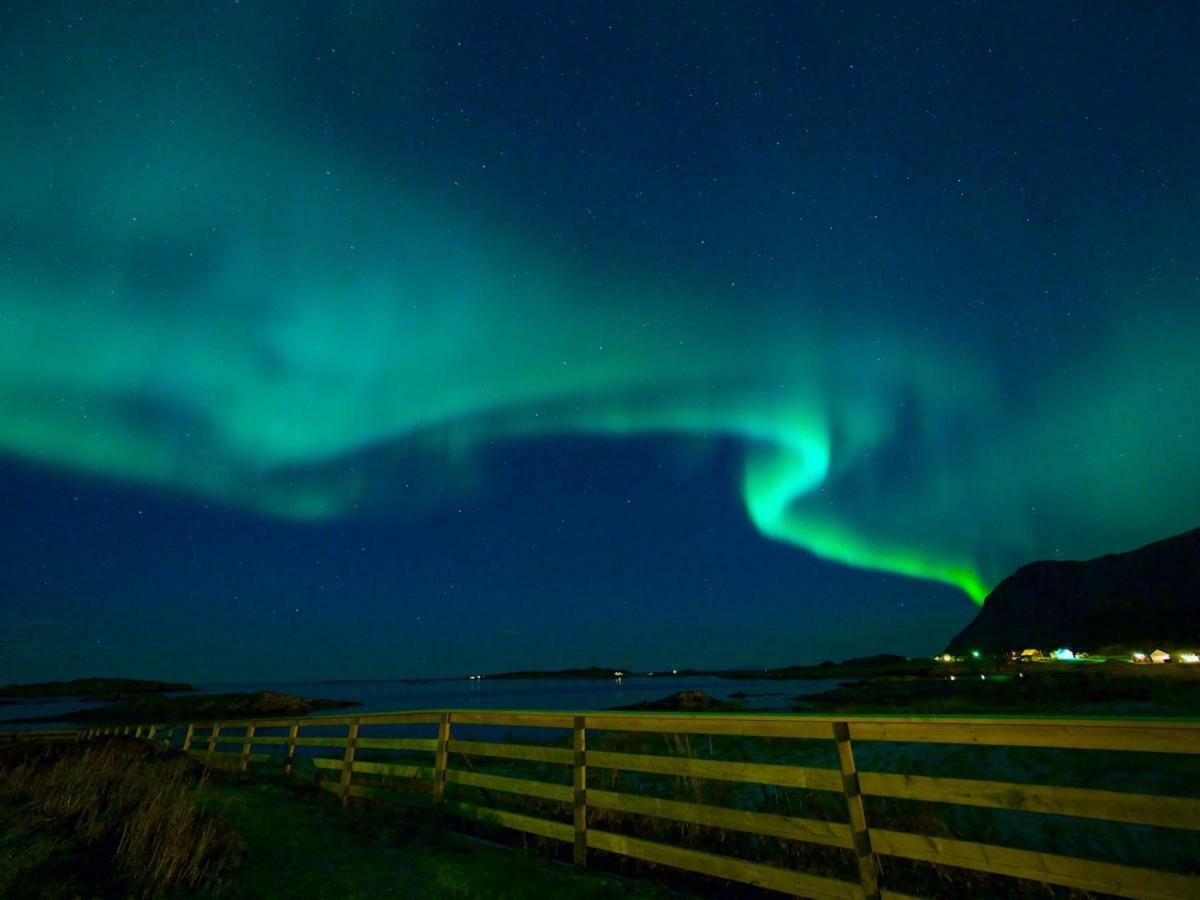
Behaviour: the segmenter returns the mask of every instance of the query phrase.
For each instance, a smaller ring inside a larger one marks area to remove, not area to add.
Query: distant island
[[[714,712],[737,711],[741,709],[741,703],[722,701],[711,697],[700,691],[686,690],[677,692],[667,697],[652,701],[643,701],[630,705],[611,707],[615,710],[628,711]]]
[[[217,719],[284,718],[305,716],[316,711],[346,708],[361,705],[355,701],[304,698],[272,691],[259,691],[250,693],[207,694],[198,693],[181,696],[167,696],[157,693],[135,693],[120,700],[67,713],[44,716],[28,716],[4,720],[3,724],[24,724],[42,722],[102,723],[135,723],[201,721]],[[105,696],[80,697],[80,699],[111,699]],[[144,685],[157,682],[137,682]]]
[[[726,670],[712,673],[727,678],[744,679],[793,680],[816,679],[822,680],[881,677],[910,677],[928,673],[932,667],[930,658],[910,658],[893,654],[878,654],[870,656],[852,658],[838,662],[827,660],[813,665],[795,665],[759,670]]]
[[[190,684],[125,678],[92,677],[72,680],[24,684],[10,684],[0,687],[0,699],[39,699],[70,698],[99,701],[126,700],[140,695],[185,692],[193,692],[198,690]]]
[[[1200,528],[1123,553],[1111,554],[1086,561],[1040,561],[1023,566],[999,584],[986,599],[976,618],[948,643],[947,652],[960,655],[976,649],[985,653],[1005,653],[1034,647],[1047,652],[1062,647],[1093,652],[1109,647],[1150,649],[1200,646]]]
[[[642,673],[637,673],[628,668],[616,667],[602,667],[592,666],[585,668],[578,668],[548,671],[538,670],[525,670],[492,674],[482,676],[490,680],[567,679],[612,679],[616,677],[634,676]]]
[[[774,668],[700,669],[693,668],[638,671],[625,667],[592,667],[555,670],[527,670],[477,676],[491,680],[522,679],[578,679],[657,678],[717,677],[731,679],[752,679],[785,680],[852,678],[897,675],[918,675],[931,669],[931,660],[924,658],[913,659],[893,654],[879,654],[871,656],[853,658],[838,662],[829,660],[809,665],[792,665]]]

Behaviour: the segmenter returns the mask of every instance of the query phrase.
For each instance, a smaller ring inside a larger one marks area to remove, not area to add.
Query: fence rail
[[[65,743],[76,742],[82,738],[85,732],[77,729],[33,729],[18,731],[0,731],[0,745],[16,743],[43,742]]]
[[[1200,897],[1200,851],[1178,871],[1049,853],[871,824],[873,798],[1037,814],[1200,832],[1200,798],[1183,796],[860,769],[855,753],[874,744],[933,744],[1132,753],[1152,773],[1159,754],[1178,755],[1200,777],[1200,722],[952,717],[844,717],[760,714],[594,713],[440,710],[370,715],[133,725],[88,729],[81,736],[124,734],[160,741],[217,764],[242,770],[272,763],[291,775],[298,760],[311,767],[320,785],[342,799],[391,796],[405,782],[421,786],[437,814],[522,832],[571,845],[574,863],[586,866],[589,852],[600,851],[802,896],[851,898],[905,897],[887,886],[891,860],[906,860],[1127,897]],[[597,810],[821,846],[845,854],[848,877],[839,877],[597,828],[593,821]],[[758,811],[589,786],[597,770],[816,792],[841,804],[840,820]],[[830,766],[822,766],[598,749],[596,738],[612,734],[680,740],[682,736],[762,739],[828,742]],[[473,739],[461,733],[479,727],[561,731],[560,740]],[[559,804],[564,821],[495,805],[491,792]],[[383,726],[425,727],[426,737],[380,735]],[[478,766],[519,764],[539,770],[535,775],[480,770]],[[447,794],[447,786],[481,791],[487,806]]]

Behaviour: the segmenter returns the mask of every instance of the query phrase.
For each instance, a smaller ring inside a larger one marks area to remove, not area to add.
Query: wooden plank
[[[365,773],[404,778],[433,778],[435,772],[434,767],[405,764],[364,761],[354,761],[352,770],[356,773]]]
[[[447,743],[448,752],[514,759],[569,764],[573,764],[574,752],[567,748],[554,748],[531,745],[455,740],[451,739]]]
[[[1131,724],[1121,727],[1074,722],[1043,722],[1021,725],[992,722],[978,722],[951,724],[936,721],[918,724],[850,720],[851,739],[905,742],[947,743],[1075,749],[1093,749],[1191,754],[1200,754],[1200,728],[1166,728],[1156,723],[1152,725]]]
[[[361,718],[361,716],[348,715],[342,716],[329,716],[319,715],[317,716],[306,716],[304,719],[306,725],[330,727],[348,727],[351,721],[356,718]],[[277,724],[281,725],[286,725],[289,720],[280,720]],[[263,721],[262,725],[266,728],[267,722]]]
[[[210,754],[205,753],[206,759],[211,756],[214,761],[225,763],[229,763],[238,767],[243,756],[240,750],[236,751],[215,751]],[[251,754],[250,762],[264,762],[269,761],[270,756],[266,754]],[[189,751],[198,755],[201,751]]]
[[[406,750],[436,752],[438,745],[437,738],[422,739],[408,738],[368,738],[360,737],[358,743],[359,749],[377,749]]]
[[[316,768],[321,769],[337,770],[340,772],[343,765],[343,760],[339,758],[317,757],[306,760]]]
[[[252,748],[254,744],[255,725],[252,721],[246,727],[245,731],[241,765],[239,770],[245,772],[249,766]]]
[[[217,742],[219,740],[221,725],[220,723],[214,723],[211,728],[209,735],[207,750],[209,759],[215,751]]]
[[[351,720],[347,727],[347,735],[340,782],[342,788],[341,797],[343,805],[347,804],[349,797],[349,789],[353,773],[353,765],[359,727],[359,722],[356,718]]]
[[[446,776],[450,738],[451,724],[450,713],[442,713],[438,726],[438,733],[436,745],[435,768],[433,792],[434,802],[440,804],[444,798]]]
[[[660,843],[592,829],[588,834],[589,848],[605,851],[720,878],[800,896],[816,898],[863,898],[860,884],[805,873],[721,855],[676,847]]]
[[[898,774],[859,772],[862,791],[868,795],[1072,816],[1183,829],[1200,829],[1200,800],[1194,799],[1043,785],[932,777]]]
[[[849,727],[846,722],[835,722],[832,726],[833,737],[836,743],[844,794],[848,810],[854,850],[864,897],[868,900],[879,900],[879,863],[872,850],[859,781],[851,744]]]
[[[698,759],[683,757],[590,751],[588,755],[588,764],[594,767],[689,777],[696,777],[837,792],[842,792],[841,776],[837,770],[785,765]]]
[[[295,753],[298,738],[299,724],[297,720],[290,723],[287,742],[284,771],[285,775],[290,776],[293,772]]]
[[[425,724],[436,725],[443,711],[437,710],[425,710],[421,711],[405,711],[370,714],[360,716],[362,727],[381,725],[416,725]]]
[[[254,741],[255,745],[278,746],[285,746],[288,742],[288,738],[284,736],[260,736],[256,734]]]
[[[570,825],[498,809],[487,808],[460,801],[444,801],[445,812],[482,823],[503,827],[566,842],[573,842],[573,830]]]
[[[571,786],[554,784],[546,782],[502,776],[449,768],[446,772],[446,781],[467,786],[489,789],[528,796],[533,796],[570,804],[573,800],[573,790]]]
[[[573,728],[574,714],[569,712],[561,713],[478,710],[453,710],[454,722],[461,725],[471,724],[568,729]]]
[[[847,824],[815,819],[803,818],[662,799],[635,794],[589,789],[588,802],[591,807],[662,818],[701,825],[849,849],[853,848],[851,829]]]
[[[729,717],[715,714],[674,715],[635,713],[619,714],[588,714],[589,729],[593,731],[601,730],[687,734],[727,735],[761,737],[829,739],[829,725],[823,722],[815,722],[799,716],[788,718]]]
[[[385,787],[369,784],[351,784],[349,794],[353,797],[361,797],[392,804],[429,809],[432,804],[431,799],[426,795],[404,790],[400,788],[391,786]]]
[[[189,723],[186,730],[184,740],[182,746],[182,750],[185,752],[189,751],[195,734],[195,724]]]
[[[1027,879],[1084,890],[1136,898],[1179,898],[1200,896],[1200,877],[1165,872],[1077,858],[909,833],[871,829],[872,842],[876,852],[887,855]]]
[[[572,778],[573,827],[574,833],[573,864],[586,867],[587,836],[587,791],[586,768],[586,721],[584,716],[576,716],[573,723],[572,746],[573,755]]]
[[[298,746],[309,746],[335,748],[345,748],[347,739],[343,737],[297,737],[294,742]]]

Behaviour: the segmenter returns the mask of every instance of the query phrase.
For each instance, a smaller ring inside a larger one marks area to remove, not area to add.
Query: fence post
[[[439,719],[433,790],[433,797],[437,810],[437,823],[440,828],[444,813],[444,799],[447,767],[448,763],[448,744],[450,739],[451,717],[449,712],[442,712]]]
[[[573,860],[574,864],[586,867],[587,845],[586,763],[586,722],[584,716],[576,716],[574,720],[573,743],[574,758],[573,763],[573,813],[574,835]]]
[[[877,900],[880,896],[877,859],[872,850],[859,781],[850,740],[849,724],[845,722],[833,722],[833,735],[836,742],[844,793],[848,807],[854,850],[857,860],[860,878],[866,900]]]
[[[341,800],[344,807],[348,803],[355,751],[357,743],[359,724],[358,717],[351,719],[348,727],[347,740],[340,783]]]
[[[146,738],[151,741],[153,741],[157,733],[157,725],[153,724],[149,726],[148,731]]]
[[[242,755],[240,763],[240,771],[244,772],[248,769],[255,731],[255,723],[252,721],[247,724],[246,729]]]
[[[194,723],[189,723],[186,730],[182,748],[183,752],[187,752],[190,750],[194,735],[194,731],[195,727]]]
[[[294,721],[290,724],[287,742],[286,757],[284,769],[285,775],[291,776],[293,769],[293,763],[296,749],[299,726],[299,721]]]
[[[215,751],[221,727],[220,723],[214,722],[211,726],[205,761],[205,765],[211,765],[212,755]]]

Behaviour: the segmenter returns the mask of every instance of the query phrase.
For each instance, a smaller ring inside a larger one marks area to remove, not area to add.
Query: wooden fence
[[[77,742],[85,735],[84,731],[76,729],[32,729],[19,731],[0,731],[0,745],[14,743],[50,742],[57,743]]]
[[[352,797],[385,798],[404,786],[417,786],[437,813],[569,844],[575,864],[586,865],[589,852],[600,851],[802,896],[846,898],[906,897],[888,885],[900,859],[1127,897],[1200,897],[1200,852],[1175,867],[1127,864],[970,841],[872,823],[869,811],[879,798],[1070,817],[1181,831],[1185,844],[1200,836],[1200,796],[1073,787],[859,769],[855,756],[869,757],[871,744],[935,754],[935,745],[1017,748],[1112,752],[1139,761],[1152,777],[1167,753],[1184,780],[1200,781],[1200,722],[1013,718],[841,717],[761,714],[583,713],[453,710],[310,718],[125,726],[87,730],[84,737],[118,733],[156,740],[205,759],[244,770],[273,762],[289,775],[302,765],[345,803]],[[836,848],[844,858],[842,878],[718,852],[596,828],[590,822],[614,813]],[[841,811],[825,819],[652,796],[642,791],[601,789],[589,783],[597,770],[664,776],[821,793]],[[654,745],[691,740],[767,739],[776,751],[793,741],[823,743],[831,766],[611,750],[590,740],[616,734]],[[559,819],[492,805],[491,793],[558,804]],[[479,769],[471,760],[516,761],[557,777],[517,777]],[[533,733],[528,741],[462,737],[485,726]],[[468,802],[459,795],[481,791],[488,804]],[[379,736],[424,729],[429,736]]]

